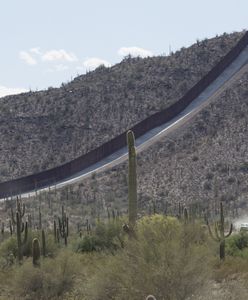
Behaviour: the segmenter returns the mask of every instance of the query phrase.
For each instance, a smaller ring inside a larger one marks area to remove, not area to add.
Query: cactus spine
[[[129,219],[129,225],[133,228],[135,224],[137,217],[137,184],[136,163],[136,156],[135,141],[134,134],[130,129],[127,133],[128,156],[128,199]]]
[[[225,239],[229,237],[232,234],[233,226],[231,223],[230,228],[228,234],[225,234],[225,222],[223,210],[223,205],[221,201],[220,206],[220,221],[215,223],[214,229],[215,235],[213,233],[209,224],[208,220],[207,219],[207,224],[209,232],[210,235],[212,239],[219,243],[220,247],[219,246],[219,251],[220,259],[223,260],[225,259]]]
[[[38,239],[36,238],[34,238],[32,242],[32,252],[33,262],[33,266],[37,267],[40,266],[40,244]]]

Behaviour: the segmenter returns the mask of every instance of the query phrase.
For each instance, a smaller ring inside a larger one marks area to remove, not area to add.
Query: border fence
[[[12,180],[0,183],[0,198],[4,198],[20,194],[53,185],[57,182],[70,177],[95,163],[112,154],[126,145],[126,132],[119,135],[98,147],[87,153],[69,162],[54,168],[30,175]],[[215,66],[199,81],[182,97],[178,101],[167,108],[148,117],[130,128],[134,133],[136,138],[140,137],[148,131],[171,120],[182,111],[202,92],[233,62],[248,44],[248,33],[247,31],[234,47],[223,57],[219,63]]]

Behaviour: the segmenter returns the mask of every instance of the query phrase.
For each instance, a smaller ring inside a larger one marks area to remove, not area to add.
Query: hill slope
[[[248,130],[248,71],[246,71],[240,79],[233,82],[231,86],[224,91],[184,126],[164,137],[138,155],[138,189],[140,205],[140,211],[144,210],[148,211],[155,201],[158,210],[174,209],[176,203],[184,203],[188,204],[195,203],[209,209],[214,213],[216,203],[220,200],[225,201],[225,207],[233,217],[245,213],[248,208],[247,198],[248,194],[247,182],[248,178],[248,144],[247,140]],[[78,193],[84,204],[91,203],[100,207],[127,208],[127,183],[126,179],[127,169],[126,162],[110,170],[96,175],[83,181],[79,186],[75,185],[71,190]]]
[[[138,58],[134,59],[128,58],[109,69],[101,67],[95,71],[77,78],[67,84],[63,84],[61,88],[38,92],[6,97],[1,99],[0,126],[1,147],[0,152],[1,181],[29,174],[59,165],[76,157],[98,146],[148,116],[168,106],[176,101],[220,60],[237,41],[243,33],[235,33],[196,43],[192,46],[177,52],[168,57],[155,57],[143,59]]]

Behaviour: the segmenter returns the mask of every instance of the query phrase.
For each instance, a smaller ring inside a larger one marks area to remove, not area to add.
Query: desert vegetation
[[[53,188],[26,198],[11,197],[0,202],[0,299],[71,299],[94,300],[115,299],[198,300],[247,299],[248,261],[248,233],[239,231],[232,223],[246,211],[248,162],[247,153],[247,92],[248,74],[246,73],[232,84],[182,128],[157,142],[137,156],[133,132],[128,131],[127,138],[129,160],[107,171],[93,175],[81,182],[61,189]],[[56,89],[1,98],[0,127],[1,143],[0,180],[9,179],[58,165],[88,151],[113,137],[149,115],[173,103],[199,79],[237,42],[242,33],[235,33],[208,40],[199,41],[194,45],[165,57],[153,57],[144,59],[127,57],[121,63],[110,68],[101,67]],[[7,116],[9,123],[3,122]]]
[[[246,286],[248,270],[247,243],[248,238],[246,233],[235,234],[226,240],[226,249],[227,255],[224,261],[219,262],[218,245],[211,240],[202,220],[180,218],[155,214],[138,219],[135,226],[135,236],[130,237],[123,229],[123,224],[128,221],[126,217],[111,219],[107,221],[99,220],[94,227],[87,231],[78,233],[73,232],[69,235],[67,247],[64,243],[56,241],[52,230],[46,228],[46,248],[43,256],[43,247],[40,243],[43,234],[38,230],[33,230],[29,234],[29,241],[23,250],[23,259],[20,264],[18,258],[16,237],[7,235],[0,245],[1,265],[1,299],[33,299],[144,299],[151,294],[158,299],[190,299],[200,294],[206,300],[203,290],[214,287],[220,295],[226,294],[228,289],[232,299],[237,299],[237,289],[244,300],[247,292]],[[229,291],[229,280],[234,287],[234,291]],[[225,299],[220,297],[212,299]]]
[[[87,218],[85,227],[81,228],[69,221],[71,217],[62,205],[60,211],[54,217],[54,222],[44,222],[45,216],[40,208],[35,218],[30,212],[24,201],[19,198],[15,199],[15,207],[9,207],[9,215],[8,226],[2,225],[0,249],[1,286],[0,293],[0,299],[72,299],[146,299],[148,295],[152,295],[156,299],[225,299],[226,295],[231,299],[245,299],[247,292],[246,284],[248,273],[248,232],[232,233],[232,224],[228,235],[225,235],[229,221],[224,219],[224,209],[222,201],[217,210],[218,214],[207,220],[209,213],[201,208],[187,207],[180,203],[171,213],[157,213],[156,203],[149,214],[142,213],[138,210],[137,183],[137,164],[134,138],[133,133],[129,131],[127,135],[129,154],[128,183],[128,215],[118,211],[107,212],[106,218],[98,215],[92,224]],[[209,225],[215,224],[215,235],[221,239],[211,238],[213,234]]]

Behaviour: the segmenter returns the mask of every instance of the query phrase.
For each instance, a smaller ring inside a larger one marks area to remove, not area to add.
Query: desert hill
[[[151,57],[144,59],[127,57],[120,63],[110,68],[100,67],[94,71],[76,78],[71,82],[64,84],[59,88],[50,88],[44,91],[33,92],[1,98],[0,115],[0,136],[1,140],[0,155],[0,180],[2,181],[30,174],[50,168],[71,160],[102,144],[148,116],[167,107],[176,101],[216,64],[236,43],[243,33],[234,33],[200,41],[188,48],[184,48],[168,56]]]

